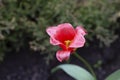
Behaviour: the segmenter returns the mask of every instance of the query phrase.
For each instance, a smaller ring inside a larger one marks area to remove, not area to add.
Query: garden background
[[[77,50],[77,52],[89,62],[92,66],[97,74],[98,80],[102,80],[111,73],[118,69],[120,69],[120,62],[119,64],[120,58],[120,4],[120,0],[0,0],[0,80],[73,80],[72,78],[67,75],[62,71],[59,71],[54,74],[50,74],[50,70],[54,67],[58,65],[66,62],[61,63],[56,60],[55,55],[56,50],[57,51],[58,47],[55,47],[49,44],[49,37],[46,32],[46,28],[50,26],[57,25],[61,23],[66,23],[66,22],[70,23],[74,26],[82,25],[87,31],[89,33],[85,36],[86,38],[86,43],[84,47]],[[86,68],[82,63],[72,56],[70,62],[77,65],[82,66]]]

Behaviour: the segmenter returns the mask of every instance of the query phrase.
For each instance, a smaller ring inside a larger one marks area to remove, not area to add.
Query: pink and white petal
[[[82,34],[83,36],[87,34],[87,31],[81,26],[77,26],[76,28],[76,32],[78,32]]]
[[[70,52],[72,51],[59,50],[58,52],[57,50],[56,56],[59,62],[60,61],[61,62],[65,60],[68,60],[70,56]]]
[[[75,30],[71,24],[69,23],[62,23],[64,24],[60,24],[57,26],[58,30],[66,30],[65,31],[66,32],[67,31],[72,34],[75,34]],[[62,32],[63,32],[63,31],[62,31]]]
[[[51,27],[49,27],[46,29],[46,33],[47,32],[49,36],[53,38],[56,34],[58,28],[55,26]]]
[[[56,27],[62,28],[63,26],[63,28],[66,27],[70,28],[70,27],[74,29],[72,25],[69,23],[64,23],[60,24]]]
[[[83,35],[82,34],[78,32],[72,41],[69,47],[74,48],[76,48],[83,47],[85,43],[85,39]]]
[[[50,43],[54,45],[57,45],[62,44],[57,40],[55,38],[55,36],[57,31],[57,27],[50,27],[46,29],[46,31],[50,37]]]
[[[58,28],[56,35],[56,39],[62,42],[64,42],[66,40],[72,40],[74,37],[76,33],[75,29],[73,27],[70,23],[62,23],[64,24],[60,24],[56,27]]]
[[[62,23],[64,24],[60,24],[57,26],[59,30],[61,30],[63,32],[68,32],[70,36],[72,34],[73,36],[76,32],[75,29],[73,27],[70,23]]]
[[[54,38],[50,38],[50,43],[53,45],[58,45],[62,44],[62,43]]]

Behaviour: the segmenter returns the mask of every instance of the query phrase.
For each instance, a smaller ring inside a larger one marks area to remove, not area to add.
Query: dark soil
[[[39,53],[34,53],[28,50],[24,49],[17,53],[12,53],[6,54],[4,61],[0,63],[0,80],[75,80],[69,76],[62,71],[60,70],[56,72],[53,74],[50,73],[50,70],[54,67],[60,64],[67,63],[65,62],[61,63],[56,60],[56,58],[55,57],[52,61],[51,60],[49,65],[46,64],[44,59],[44,55],[40,55]],[[98,45],[91,45],[90,47],[86,48],[80,48],[77,52],[83,57],[91,64],[95,71],[97,76],[98,80],[104,80],[107,76],[113,72],[118,69],[120,69],[120,39],[119,39],[114,43],[113,43],[111,47],[106,47],[101,49],[96,46]],[[83,67],[87,69],[85,65],[80,61],[72,55],[71,56],[70,63],[78,65]],[[99,61],[103,62],[99,64],[95,67],[93,66],[96,65],[98,62]]]
[[[47,66],[43,58],[45,56],[40,55],[39,53],[35,53],[33,54],[29,52],[23,51],[22,52],[15,54],[7,54],[4,61],[0,64],[0,80],[47,80],[49,75],[49,74],[48,70],[49,66]]]

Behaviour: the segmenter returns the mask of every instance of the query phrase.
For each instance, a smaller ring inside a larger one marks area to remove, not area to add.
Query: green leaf
[[[107,77],[105,80],[120,80],[120,69],[116,71]]]
[[[61,69],[67,73],[68,75],[72,77],[76,80],[95,80],[93,76],[87,71],[81,67],[76,65],[70,64],[64,64],[60,65],[56,67],[51,71],[54,72],[59,69]]]

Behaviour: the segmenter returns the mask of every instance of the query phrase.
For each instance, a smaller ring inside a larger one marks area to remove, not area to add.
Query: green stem
[[[76,53],[74,53],[75,57],[76,57],[83,62],[92,74],[94,76],[95,80],[97,80],[96,77],[96,75],[94,71],[90,65],[86,60]]]

